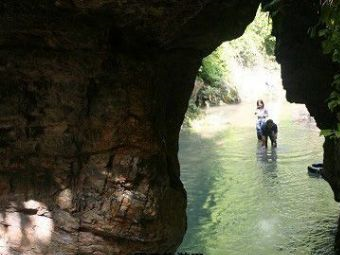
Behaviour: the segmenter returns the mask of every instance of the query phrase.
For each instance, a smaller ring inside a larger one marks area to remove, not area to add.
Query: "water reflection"
[[[199,252],[208,255],[232,255],[255,254],[267,255],[284,254],[312,254],[333,255],[334,231],[337,223],[338,205],[334,202],[332,193],[328,184],[321,179],[309,178],[306,168],[308,164],[322,160],[322,141],[315,126],[309,123],[291,121],[288,117],[280,120],[280,134],[277,148],[264,148],[257,144],[253,126],[236,126],[230,125],[225,129],[205,137],[187,130],[181,134],[179,155],[182,169],[181,175],[188,194],[188,230],[184,241],[179,250],[192,253]]]
[[[266,148],[264,147],[260,144],[258,144],[257,151],[257,157],[258,161],[260,161],[266,163],[276,163],[277,157],[277,153],[276,148]]]

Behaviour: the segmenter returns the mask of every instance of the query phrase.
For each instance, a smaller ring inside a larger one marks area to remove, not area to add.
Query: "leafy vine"
[[[325,54],[329,54],[332,58],[332,61],[340,64],[340,0],[325,0],[322,4],[320,16],[320,20],[319,24],[323,27],[317,31],[317,35],[322,38],[322,47]],[[338,115],[340,114],[340,74],[336,74],[331,85],[333,90],[327,100],[328,107],[330,110]],[[331,138],[340,138],[340,123],[338,123],[335,129],[325,129],[321,130],[320,135]]]

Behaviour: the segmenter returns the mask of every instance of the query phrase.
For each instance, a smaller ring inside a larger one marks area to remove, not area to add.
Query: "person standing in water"
[[[268,136],[270,138],[272,147],[277,147],[277,140],[278,128],[276,124],[270,119],[269,119],[262,125],[261,129],[262,139],[262,145],[266,147],[267,147]]]
[[[262,133],[261,128],[264,123],[265,123],[268,116],[268,112],[264,105],[264,103],[262,99],[258,99],[256,105],[257,103],[257,108],[255,112],[255,114],[257,117],[256,125],[257,137],[260,142],[262,139]]]

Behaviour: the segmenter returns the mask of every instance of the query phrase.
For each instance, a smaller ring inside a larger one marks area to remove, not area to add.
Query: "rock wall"
[[[329,111],[326,101],[332,90],[330,84],[332,83],[334,75],[339,72],[339,66],[334,64],[331,60],[331,56],[323,55],[320,38],[310,36],[310,30],[318,23],[320,11],[320,1],[285,1],[279,6],[274,6],[277,12],[273,17],[273,33],[277,39],[276,52],[277,60],[281,64],[283,84],[287,92],[287,98],[289,102],[305,103],[311,115],[315,117],[317,124],[320,129],[329,129],[336,128],[336,124],[340,119],[334,114]],[[324,178],[330,185],[334,193],[334,199],[340,203],[340,160],[339,162],[340,148],[339,139],[334,139],[326,138],[324,144],[324,168],[322,174]],[[336,249],[340,252],[340,232],[338,231],[335,244]],[[274,14],[274,9],[269,10]],[[338,230],[340,227],[340,220],[339,225]]]
[[[338,121],[335,115],[329,111],[326,101],[331,92],[331,84],[334,76],[340,68],[331,61],[331,57],[323,54],[321,44],[320,38],[316,37],[312,38],[309,31],[318,24],[320,9],[320,1],[286,1],[279,7],[274,7],[278,12],[273,17],[273,33],[277,39],[276,52],[277,60],[281,65],[282,71],[283,85],[287,92],[287,98],[290,102],[305,103],[312,116],[314,116],[320,129],[325,129],[334,128]],[[340,165],[338,161],[339,147],[337,140],[327,138],[324,144],[324,167],[323,176],[329,183],[334,193],[335,201],[340,201]]]
[[[276,51],[276,59],[281,64],[283,84],[287,92],[287,100],[291,102],[301,103],[305,104],[310,112],[316,119],[317,123],[320,128],[328,128],[334,124],[335,120],[334,116],[329,110],[325,101],[331,91],[331,84],[337,68],[332,62],[330,56],[324,55],[322,51],[321,42],[319,36],[311,37],[311,29],[319,23],[320,1],[311,1],[303,0],[301,1],[286,1],[279,6],[273,7],[276,12],[273,16],[273,35],[277,38]]]
[[[179,165],[177,157],[178,137],[197,70],[202,58],[224,41],[241,35],[246,26],[254,18],[259,1],[165,0],[142,1],[110,0],[3,0],[0,4],[0,243],[0,254],[132,254],[136,252],[174,252],[181,241],[186,229],[186,194],[179,177]]]

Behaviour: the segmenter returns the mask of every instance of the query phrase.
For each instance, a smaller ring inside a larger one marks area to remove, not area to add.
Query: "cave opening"
[[[202,58],[223,42],[237,38],[254,18],[260,3],[270,5],[276,40],[275,56],[281,67],[281,74],[288,101],[305,104],[320,129],[334,130],[340,118],[324,104],[332,91],[331,84],[340,66],[322,51],[323,38],[311,38],[307,31],[320,21],[321,0],[265,0],[159,0],[155,1],[51,0],[2,0],[0,4],[0,243],[0,253],[5,255],[28,254],[153,254],[175,253],[187,229],[186,206],[188,197],[188,231],[180,250],[191,253],[240,254],[246,246],[249,254],[311,254],[330,254],[334,235],[334,223],[337,212],[330,194],[324,181],[306,176],[306,166],[322,158],[320,147],[322,141],[313,123],[293,121],[290,117],[276,120],[279,125],[279,143],[276,151],[260,151],[256,140],[254,112],[255,101],[247,105],[240,89],[241,104],[209,108],[205,117],[192,124],[193,129],[182,128],[179,157],[182,165],[182,184],[178,156],[178,140],[187,105]],[[334,192],[336,201],[340,201],[340,139],[326,139],[324,145],[324,176]],[[211,86],[206,89],[197,104],[203,104],[206,93],[211,93],[210,104],[220,104],[215,92],[225,92],[228,96],[222,99],[238,98],[235,90]],[[237,126],[225,120],[233,114],[237,122],[246,114],[246,121]],[[222,124],[216,129],[204,125],[204,119]],[[271,113],[275,112],[270,97],[263,98]],[[335,1],[325,1],[331,9],[337,10]],[[241,68],[237,80],[248,77]],[[340,31],[338,23],[332,31],[336,33]],[[284,111],[289,116],[295,106]],[[331,26],[337,19],[327,18]],[[244,79],[246,86],[255,83]],[[191,106],[196,107],[196,99]]]
[[[197,75],[179,140],[179,159],[181,167],[181,179],[187,192],[188,205],[187,209],[188,227],[184,240],[178,251],[207,254],[334,254],[334,243],[337,226],[338,204],[332,199],[333,195],[329,186],[320,175],[311,175],[307,170],[307,165],[323,161],[322,146],[324,140],[315,121],[304,104],[289,103],[282,85],[280,65],[276,62],[274,54],[275,38],[271,34],[271,18],[259,9],[254,20],[247,28],[242,36],[232,41],[222,43],[219,47],[203,60]],[[254,114],[257,99],[262,99],[271,119],[278,125],[278,145],[275,149],[268,142],[268,148],[263,147],[262,143],[256,139],[256,118]]]

